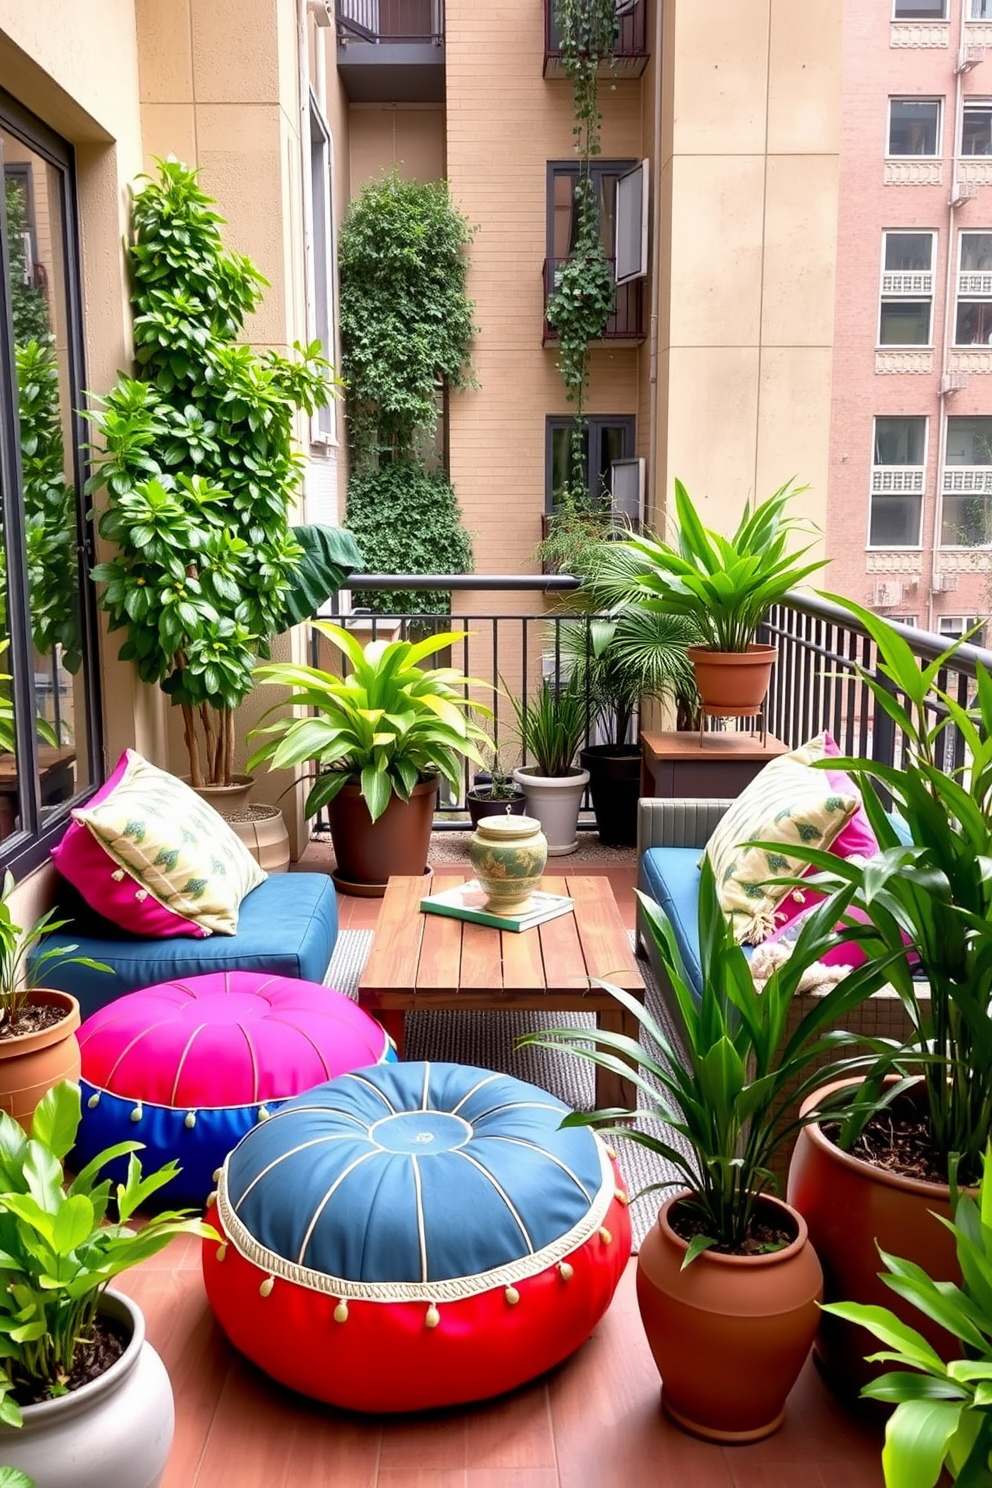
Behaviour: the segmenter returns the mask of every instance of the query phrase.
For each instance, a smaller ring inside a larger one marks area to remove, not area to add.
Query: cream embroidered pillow
[[[738,942],[757,944],[773,931],[775,907],[788,891],[788,884],[768,883],[769,879],[800,876],[807,865],[789,853],[790,845],[801,844],[827,850],[858,808],[859,797],[834,791],[825,771],[810,769],[812,760],[824,757],[824,734],[797,749],[770,762],[732,804],[709,839],[704,855],[713,865],[720,905],[733,925]],[[777,852],[742,845],[757,841],[782,845]]]
[[[106,854],[142,886],[135,893],[146,893],[170,910],[210,932],[233,934],[237,931],[239,906],[243,898],[268,877],[224,819],[179,779],[159,769],[129,749],[125,769],[111,794],[72,813],[75,821],[87,829]]]

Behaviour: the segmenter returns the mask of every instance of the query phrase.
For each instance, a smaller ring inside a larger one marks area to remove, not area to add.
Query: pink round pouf
[[[161,984],[128,995],[94,1013],[80,1028],[83,1115],[74,1156],[77,1169],[107,1147],[126,1140],[143,1143],[141,1162],[146,1173],[174,1159],[181,1170],[160,1193],[170,1202],[204,1203],[214,1186],[214,1173],[243,1135],[285,1100],[338,1075],[396,1058],[383,1028],[347,996],[323,986],[258,971],[215,973]],[[108,1175],[123,1177],[127,1160],[107,1167]]]

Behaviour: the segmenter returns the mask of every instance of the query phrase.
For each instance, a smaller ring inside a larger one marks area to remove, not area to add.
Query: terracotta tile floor
[[[659,1408],[659,1380],[637,1317],[632,1261],[609,1311],[584,1348],[549,1375],[495,1402],[412,1418],[359,1417],[308,1402],[272,1382],[232,1351],[214,1323],[205,1299],[196,1243],[182,1240],[117,1282],[141,1303],[149,1336],[169,1368],[176,1397],[176,1437],[162,1488],[530,1488],[882,1488],[879,1431],[836,1403],[809,1363],[791,1398],[785,1425],[770,1439],[748,1447],[722,1448],[695,1440],[669,1424]],[[628,924],[633,925],[632,866],[584,864],[584,871],[608,877]],[[374,926],[377,900],[341,900],[342,927]]]

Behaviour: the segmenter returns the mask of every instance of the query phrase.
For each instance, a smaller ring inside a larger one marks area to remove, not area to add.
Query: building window
[[[307,230],[306,237],[307,304],[310,337],[321,342],[325,359],[333,362],[335,353],[333,279],[335,256],[332,227],[331,146],[329,130],[312,90],[309,96],[310,145],[309,154],[309,193],[306,199]],[[334,442],[336,435],[335,401],[329,400],[312,414],[311,432],[312,442]]]
[[[992,154],[992,100],[966,101],[963,106],[961,144],[961,152],[962,156],[987,155]]]
[[[967,19],[971,21],[979,21],[992,20],[992,0],[969,0]]]
[[[918,615],[890,614],[887,618],[891,622],[903,625],[909,628],[918,628]]]
[[[992,232],[962,232],[959,238],[959,263],[954,340],[956,346],[985,345],[992,343]]]
[[[925,417],[886,417],[875,418],[870,501],[869,546],[873,548],[911,548],[920,546],[925,482],[927,422]]]
[[[981,616],[938,616],[937,621],[937,634],[952,640],[959,640],[967,636],[969,644],[984,646],[984,624]]]
[[[879,346],[929,345],[931,337],[933,270],[935,234],[931,232],[888,231],[883,234],[883,255],[879,328]]]
[[[942,486],[941,547],[983,547],[992,544],[992,417],[950,417],[947,421],[945,464]]]
[[[947,15],[946,0],[894,0],[893,19],[898,20],[945,20]]]
[[[643,280],[632,271],[635,243],[646,220],[647,195],[643,189],[639,195],[642,216],[632,213],[630,197],[627,203],[628,210],[618,212],[618,186],[622,178],[639,172],[639,163],[631,160],[594,160],[591,165],[591,182],[598,213],[600,240],[604,254],[616,275],[618,215],[622,238],[621,257],[627,266],[627,278],[617,285],[614,313],[608,319],[603,335],[604,340],[636,340],[643,337]],[[574,254],[578,230],[575,192],[579,179],[579,165],[576,161],[548,162],[545,280],[545,300],[554,288],[556,273]],[[554,333],[545,326],[544,342],[554,339]]]
[[[551,416],[546,419],[546,509],[551,512],[559,502],[559,493],[572,481],[583,482],[600,508],[612,508],[613,477],[612,466],[614,461],[633,459],[635,451],[635,420],[633,416],[590,415],[582,432],[578,451],[579,469],[572,469],[575,420],[568,417]]]
[[[67,818],[69,807],[101,777],[102,765],[92,586],[86,576],[93,549],[86,517],[84,449],[87,434],[77,410],[84,406],[78,250],[72,148],[0,92],[0,155],[3,165],[5,211],[1,212],[0,293],[0,656],[0,859],[20,874],[41,860]]]
[[[887,153],[891,157],[936,157],[940,151],[940,129],[941,103],[938,99],[925,100],[894,98],[889,100],[889,121]]]

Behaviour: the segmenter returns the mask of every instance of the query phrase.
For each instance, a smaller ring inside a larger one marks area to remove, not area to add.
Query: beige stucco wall
[[[833,0],[811,0],[800,8],[786,0],[715,0],[706,7],[664,0],[663,223],[658,264],[662,288],[659,383],[659,459],[653,498],[661,508],[678,475],[700,503],[710,525],[725,529],[735,522],[747,496],[762,497],[795,474],[811,487],[801,507],[821,528],[825,525],[836,240],[840,99],[841,7]]]

